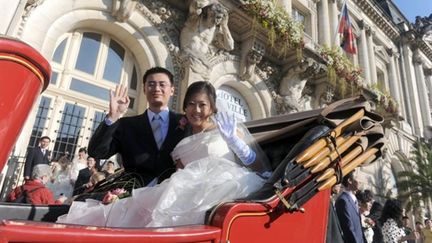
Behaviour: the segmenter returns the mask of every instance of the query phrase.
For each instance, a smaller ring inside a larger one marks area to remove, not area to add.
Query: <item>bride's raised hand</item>
[[[215,121],[219,130],[221,135],[226,142],[228,146],[238,157],[244,165],[249,165],[253,163],[256,158],[256,154],[242,139],[237,136],[237,121],[233,114],[231,116],[226,113],[217,113],[215,116]]]
[[[215,115],[215,119],[214,120],[221,134],[226,141],[232,140],[233,138],[237,136],[237,121],[234,115],[229,115],[225,112],[220,112]]]
[[[115,122],[121,117],[125,114],[129,106],[130,100],[128,96],[128,89],[125,85],[121,84],[117,85],[115,91],[110,90],[110,110],[108,114],[108,119],[113,122]]]

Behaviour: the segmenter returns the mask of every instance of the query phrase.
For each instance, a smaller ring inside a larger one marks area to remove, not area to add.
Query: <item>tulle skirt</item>
[[[57,222],[97,226],[122,227],[152,227],[173,226],[195,224],[202,224],[207,210],[220,203],[244,197],[257,190],[263,185],[264,180],[253,172],[229,160],[215,157],[210,157],[189,163],[185,168],[174,173],[171,178],[153,187],[146,187],[133,190],[131,197],[125,198],[106,205],[94,200],[88,200],[84,202],[74,202],[71,206],[69,213],[60,217]]]

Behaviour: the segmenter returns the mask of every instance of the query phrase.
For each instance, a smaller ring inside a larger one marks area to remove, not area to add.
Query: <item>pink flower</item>
[[[186,117],[184,115],[179,121],[179,123],[177,127],[178,128],[182,130],[184,130],[186,125],[187,125],[188,121]]]
[[[112,193],[111,192],[110,190],[104,197],[102,201],[103,204],[109,204],[117,200],[118,200],[118,195],[116,195]]]
[[[108,191],[106,195],[104,197],[102,201],[102,203],[107,204],[113,203],[121,198],[128,196],[129,194],[125,189],[121,188],[117,188],[111,191]]]
[[[119,188],[112,190],[111,193],[118,196],[123,194],[127,192],[125,189],[121,188]]]

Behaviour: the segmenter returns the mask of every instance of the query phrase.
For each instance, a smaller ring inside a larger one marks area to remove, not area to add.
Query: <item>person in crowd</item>
[[[85,147],[81,147],[78,152],[78,155],[73,158],[72,162],[72,166],[70,172],[70,173],[71,184],[74,186],[78,176],[79,171],[87,167],[87,159],[88,155],[87,154],[87,150]]]
[[[149,108],[142,114],[131,117],[122,117],[128,109],[130,100],[127,94],[127,87],[122,85],[117,86],[115,92],[110,91],[110,109],[104,121],[100,124],[91,138],[88,148],[89,155],[97,159],[107,159],[118,152],[122,156],[124,169],[126,173],[137,175],[138,180],[142,182],[141,186],[168,178],[175,170],[174,161],[170,158],[170,153],[176,145],[184,136],[184,130],[180,128],[180,121],[181,115],[169,110],[168,106],[170,98],[174,93],[173,73],[162,67],[155,67],[146,71],[143,78],[143,90],[148,102]]]
[[[422,232],[422,237],[423,243],[432,243],[432,223],[431,219],[425,219],[424,222],[424,227],[421,232]]]
[[[342,190],[342,186],[339,182],[338,184],[333,185],[331,191],[331,200],[333,204],[333,206],[336,200],[339,196]]]
[[[419,232],[420,234],[420,239],[416,240],[416,243],[423,243],[423,239],[424,237],[422,231],[424,227],[422,223],[423,222],[417,221],[415,223],[415,231]]]
[[[342,230],[339,221],[337,217],[335,206],[336,199],[338,198],[342,190],[342,187],[340,183],[333,185],[331,189],[331,197],[330,195],[331,204],[329,208],[329,216],[327,228],[326,242],[339,243],[343,243]]]
[[[88,157],[87,160],[87,167],[79,171],[78,177],[74,186],[73,196],[83,193],[88,187],[88,183],[92,174],[95,172],[96,166],[95,168],[96,162],[96,160],[92,157]]]
[[[373,195],[371,191],[369,190],[365,190],[363,191],[357,191],[356,195],[357,201],[358,199],[359,210],[361,221],[363,233],[365,240],[366,243],[372,243],[373,239],[373,233],[374,235],[373,229],[375,222],[370,218],[369,217],[370,212],[373,201]]]
[[[51,139],[47,136],[42,136],[39,140],[39,145],[38,147],[30,148],[28,151],[25,162],[24,169],[24,178],[27,180],[31,178],[33,167],[39,164],[45,164],[49,165],[50,164],[51,156],[51,151],[47,149],[51,141]]]
[[[239,129],[233,116],[219,114],[213,122],[212,118],[217,111],[215,88],[207,81],[197,81],[190,85],[186,92],[183,106],[188,122],[188,130],[192,135],[185,138],[175,147],[171,154],[173,160],[183,165],[170,178],[155,186],[138,188],[132,191],[132,196],[121,199],[111,204],[105,205],[101,203],[96,205],[92,202],[74,202],[68,214],[60,217],[57,222],[64,223],[74,223],[88,225],[104,225],[114,227],[151,227],[184,225],[204,223],[205,214],[207,210],[222,202],[244,197],[257,190],[263,185],[265,179],[256,173],[265,174],[269,171],[253,171],[249,168],[270,168],[268,161],[260,149],[256,148],[251,135],[245,130]]]
[[[383,207],[382,204],[376,201],[375,200],[372,204],[368,218],[371,219],[374,223],[372,227],[373,231],[373,239],[372,243],[383,243],[383,238],[381,229],[381,225],[379,219],[381,218],[382,210]]]
[[[364,243],[364,238],[360,219],[358,203],[355,194],[358,190],[359,184],[355,177],[354,171],[350,172],[350,173],[343,177],[342,182],[343,187],[344,185],[344,190],[335,202],[336,212],[343,232],[344,242],[347,243]]]
[[[106,178],[106,174],[103,172],[94,172],[90,177],[89,182],[85,184],[85,188],[84,192],[92,192],[93,188],[95,187],[97,183],[105,179]]]
[[[51,189],[55,196],[62,195],[66,196],[67,198],[71,198],[73,193],[73,186],[71,183],[70,173],[71,167],[71,162],[69,158],[69,152],[66,151],[65,154],[60,157],[57,161],[53,161],[51,166],[53,172],[51,182],[47,184],[47,187]]]
[[[105,168],[102,172],[106,175],[104,176],[107,177],[114,174],[115,172],[115,165],[113,161],[108,161],[106,165],[106,170]]]
[[[402,229],[404,230],[405,234],[406,235],[410,235],[413,231],[413,230],[410,226],[410,220],[408,216],[403,216],[402,219]],[[407,243],[415,243],[416,240],[412,239],[411,240],[407,240]]]
[[[385,203],[383,208],[382,213],[380,220],[382,224],[382,228],[383,240],[384,243],[395,243],[404,242],[408,240],[415,240],[420,237],[418,232],[413,232],[409,235],[405,235],[405,233],[402,227],[402,215],[403,211],[400,200],[394,199],[388,199]]]
[[[25,190],[26,196],[25,200],[29,203],[35,205],[62,204],[67,198],[62,195],[56,200],[55,200],[52,192],[45,186],[51,178],[51,169],[49,165],[45,164],[39,164],[34,166],[32,173],[31,179],[26,181],[22,186],[17,187],[8,195],[7,200],[9,202],[13,202],[23,194]]]

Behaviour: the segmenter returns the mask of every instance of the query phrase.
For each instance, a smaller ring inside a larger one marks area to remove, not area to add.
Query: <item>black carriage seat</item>
[[[35,205],[19,203],[15,203],[1,202],[0,205],[0,220],[12,219],[23,220],[27,220],[47,222],[55,222],[60,215],[66,214],[69,210],[70,205]]]

